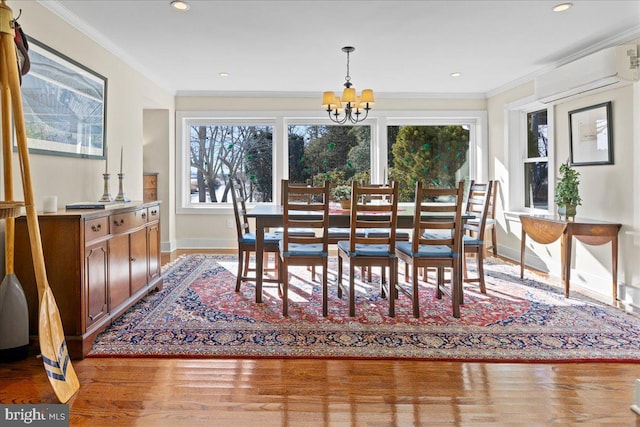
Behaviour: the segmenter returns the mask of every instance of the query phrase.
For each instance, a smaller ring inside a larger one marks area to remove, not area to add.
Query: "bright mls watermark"
[[[33,426],[60,427],[69,427],[69,406],[64,404],[20,404],[12,405],[0,404],[0,427],[9,426],[22,426],[26,425]]]

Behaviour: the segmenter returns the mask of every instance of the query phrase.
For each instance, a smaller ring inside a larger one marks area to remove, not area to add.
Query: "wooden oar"
[[[2,209],[1,213],[5,223],[5,276],[0,286],[0,354],[5,355],[4,360],[10,360],[26,358],[28,354],[29,334],[28,304],[22,287],[14,271],[15,218],[12,214],[20,212],[16,210],[12,212]],[[20,205],[23,203],[14,202],[12,155],[12,126],[10,116],[2,113],[2,146],[4,189],[4,195],[6,202],[2,202],[3,208],[9,204]],[[3,79],[0,83],[0,111],[11,111],[8,79]],[[0,73],[6,76],[7,72],[4,61],[0,61]]]
[[[0,59],[3,63],[3,71],[0,79],[8,81],[8,85],[11,96],[12,109],[16,132],[16,138],[20,162],[27,222],[32,256],[39,297],[39,337],[40,349],[47,375],[57,397],[63,403],[67,402],[79,388],[79,382],[70,360],[58,309],[47,278],[39,226],[32,187],[29,157],[20,86],[14,39],[14,30],[11,24],[14,16],[4,0],[0,6]],[[3,110],[2,115],[11,113]]]

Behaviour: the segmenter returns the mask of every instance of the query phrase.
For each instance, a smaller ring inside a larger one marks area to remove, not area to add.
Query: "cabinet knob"
[[[96,224],[98,225],[92,225],[91,228],[93,232],[97,232],[101,230],[101,224]]]
[[[141,216],[143,219],[146,218],[147,215],[146,212],[143,212],[141,215]]]
[[[130,260],[132,262],[136,262],[136,258],[135,257],[131,257]]]
[[[121,220],[114,220],[114,225],[116,226],[120,226],[124,225],[125,220],[123,219],[119,219]]]

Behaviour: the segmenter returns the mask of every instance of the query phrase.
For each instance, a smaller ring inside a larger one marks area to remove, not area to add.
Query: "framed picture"
[[[612,106],[611,101],[604,103],[571,111],[569,113],[570,143],[570,165],[590,165],[613,164],[613,137],[611,115],[612,117]]]
[[[30,71],[22,78],[21,89],[29,152],[33,153],[86,158],[106,159],[106,100],[107,82],[106,78],[34,39],[29,39]]]

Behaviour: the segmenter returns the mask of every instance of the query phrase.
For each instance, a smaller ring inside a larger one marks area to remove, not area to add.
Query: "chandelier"
[[[373,89],[363,89],[361,95],[357,96],[355,88],[352,87],[351,78],[349,74],[349,55],[356,49],[351,46],[346,46],[341,49],[347,54],[347,73],[345,77],[344,89],[341,98],[335,95],[334,91],[327,91],[323,93],[322,101],[322,105],[327,112],[330,119],[334,122],[342,125],[348,121],[354,124],[362,121],[366,119],[371,108],[374,103]]]

